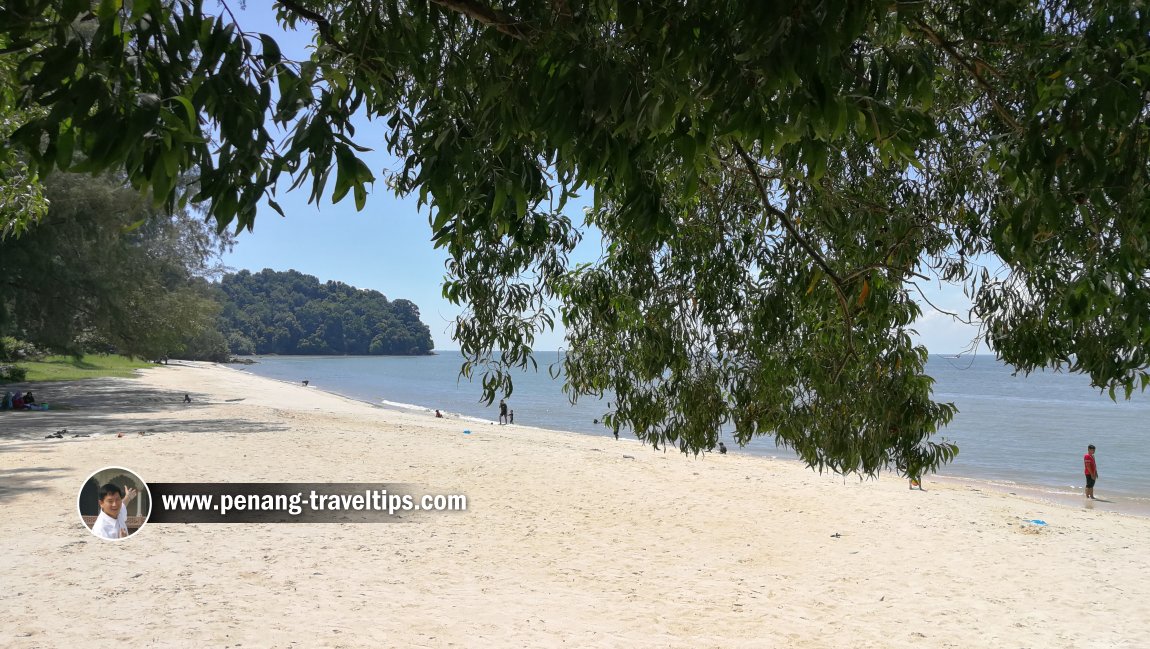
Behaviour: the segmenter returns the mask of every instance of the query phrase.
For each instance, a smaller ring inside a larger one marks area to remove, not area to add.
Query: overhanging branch
[[[483,25],[491,27],[502,33],[518,40],[526,40],[527,34],[517,26],[517,23],[504,14],[472,0],[432,0],[433,3],[451,11],[464,15]]]
[[[741,146],[736,143],[735,148],[751,175],[762,200],[765,209],[780,220],[787,231],[832,281],[837,289],[841,294],[843,282],[829,265],[819,252],[804,238],[786,214],[771,204],[769,197],[758,170],[757,164]]]
[[[1021,126],[999,101],[996,96],[995,90],[982,76],[977,67],[955,49],[952,43],[944,39],[934,30],[920,19],[915,19],[914,25],[929,41],[942,49],[972,76],[978,86],[984,90],[988,99],[996,112],[1002,120],[1016,132],[1023,131]]]
[[[338,41],[333,37],[331,23],[322,15],[318,13],[300,5],[293,0],[280,0],[281,5],[315,24],[321,35],[326,42],[334,46],[338,46]]]
[[[798,230],[787,214],[774,206],[771,202],[759,172],[757,162],[736,142],[734,147],[751,175],[766,211],[780,219],[785,229],[820,268],[831,282],[842,311],[845,339],[847,349],[836,371],[834,381],[838,380],[850,357],[855,355],[852,332],[853,328],[853,321],[844,283],[829,265],[821,254]]]

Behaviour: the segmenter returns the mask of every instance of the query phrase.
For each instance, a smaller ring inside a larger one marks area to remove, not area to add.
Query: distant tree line
[[[419,321],[419,307],[407,300],[390,301],[378,291],[360,290],[339,282],[324,283],[295,271],[224,274],[218,258],[233,242],[193,210],[157,207],[115,175],[59,174],[36,184],[36,198],[43,203],[43,214],[0,231],[0,335],[9,342],[0,346],[0,362],[26,360],[29,350],[82,356],[87,353],[117,353],[147,359],[170,357],[227,362],[233,354],[429,354],[433,344],[428,327]],[[0,209],[9,226],[15,210]]]
[[[433,342],[428,327],[421,321],[418,306],[405,299],[390,301],[379,291],[359,289],[340,282],[319,283],[318,278],[292,270],[281,272],[266,269],[255,274],[246,270],[224,276],[219,286],[222,306],[220,328],[233,354],[253,354],[419,355],[431,353]]]

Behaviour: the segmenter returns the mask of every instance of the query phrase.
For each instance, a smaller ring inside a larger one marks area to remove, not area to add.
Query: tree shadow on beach
[[[63,437],[125,434],[130,435],[171,432],[259,432],[285,430],[285,426],[246,419],[242,415],[243,404],[235,400],[212,400],[205,395],[190,393],[191,403],[184,403],[185,392],[127,383],[128,379],[92,379],[83,381],[49,382],[30,385],[39,403],[49,403],[47,411],[0,411],[0,440],[44,440],[48,435],[65,430]],[[192,412],[207,405],[233,404],[237,411],[235,417],[213,419],[153,417],[147,415]],[[11,386],[3,389],[15,391]]]
[[[0,498],[6,499],[21,494],[45,490],[47,481],[65,472],[65,468],[35,467],[20,467],[8,469],[0,469]]]

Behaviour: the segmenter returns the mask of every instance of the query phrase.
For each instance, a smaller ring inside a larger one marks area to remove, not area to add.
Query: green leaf
[[[154,0],[132,0],[132,11],[130,19],[134,22],[139,20],[152,10]]]
[[[275,39],[267,34],[261,33],[259,36],[262,46],[262,57],[266,66],[270,67],[278,65],[282,59],[281,51]]]
[[[110,21],[116,18],[122,7],[122,0],[100,0],[97,11],[97,16],[100,18],[101,22]]]
[[[74,132],[69,128],[60,133],[56,141],[56,158],[55,162],[58,168],[63,171],[67,171],[72,163],[75,140]]]

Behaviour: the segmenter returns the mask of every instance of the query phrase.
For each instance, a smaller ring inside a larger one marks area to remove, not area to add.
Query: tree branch
[[[853,321],[843,282],[832,269],[820,253],[804,238],[791,221],[788,215],[771,204],[767,191],[758,172],[757,164],[737,142],[733,145],[744,162],[754,181],[766,211],[779,218],[787,231],[822,270],[831,281],[842,310],[847,351],[835,373],[834,381],[838,380],[850,357],[856,356],[853,344]]]
[[[772,205],[757,169],[757,164],[739,144],[735,143],[735,149],[744,162],[754,181],[757,189],[760,194],[764,207],[770,213],[779,218],[788,232],[833,282],[840,294],[842,290],[842,281],[822,256],[801,234],[786,214]]]
[[[519,28],[517,23],[504,14],[472,0],[430,0],[435,4],[449,10],[466,16],[485,26],[493,27],[498,31],[518,40],[527,40],[527,34]]]
[[[915,282],[907,282],[917,290],[921,298],[935,311],[951,317],[962,324],[971,325],[976,323],[970,318],[965,319],[955,312],[948,311],[934,304],[926,295],[920,286]]]
[[[294,0],[280,0],[280,4],[304,18],[314,23],[323,39],[337,51],[353,60],[358,66],[376,73],[382,72],[384,77],[390,82],[395,83],[394,75],[389,72],[381,71],[378,66],[370,60],[362,58],[362,52],[356,53],[349,47],[335,38],[330,21],[321,14],[300,5]]]
[[[978,86],[984,90],[995,111],[1004,122],[1016,132],[1023,131],[1022,127],[997,99],[994,88],[983,78],[977,67],[955,49],[952,43],[944,39],[935,31],[920,19],[916,19],[913,24],[931,42],[942,49],[972,75]]]
[[[280,0],[280,4],[308,20],[315,23],[320,33],[327,42],[335,46],[339,46],[332,33],[331,23],[322,15],[298,4],[293,0]]]

